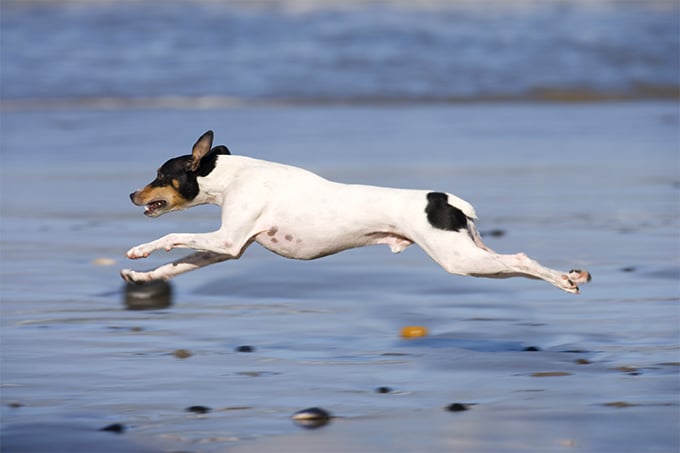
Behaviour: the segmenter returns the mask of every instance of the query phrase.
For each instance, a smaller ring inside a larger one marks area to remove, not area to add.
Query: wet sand
[[[678,111],[674,102],[583,104],[505,104],[384,106],[264,107],[223,110],[84,110],[4,111],[2,120],[1,391],[2,452],[155,451],[161,452],[372,451],[378,452],[619,451],[671,452],[679,450],[679,228]],[[153,178],[156,169],[165,159],[186,152],[197,136],[210,127],[233,152],[303,166],[339,181],[452,191],[476,205],[481,231],[503,231],[485,238],[491,248],[504,252],[523,251],[549,266],[562,269],[586,267],[595,277],[579,297],[563,293],[544,283],[526,280],[481,280],[447,275],[415,246],[393,256],[385,246],[355,250],[312,262],[288,261],[253,246],[240,261],[224,263],[175,279],[173,307],[155,311],[126,311],[120,267],[150,268],[186,253],[178,250],[129,264],[122,255],[129,247],[171,232],[215,229],[220,213],[213,206],[147,220],[126,195]],[[328,425],[311,431],[295,425],[289,416],[308,407],[323,407],[335,416]],[[405,340],[398,333],[407,324],[428,327],[428,337]],[[123,424],[125,432],[98,431],[113,424]],[[466,405],[467,411],[445,411],[452,402]],[[206,414],[187,411],[190,406],[206,406]]]

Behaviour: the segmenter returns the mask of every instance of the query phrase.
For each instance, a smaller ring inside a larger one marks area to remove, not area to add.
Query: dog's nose
[[[129,195],[129,196],[132,202],[134,203],[134,198],[136,194],[136,192],[134,192]]]

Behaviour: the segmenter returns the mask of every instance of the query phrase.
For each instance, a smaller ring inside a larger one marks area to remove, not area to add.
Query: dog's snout
[[[134,200],[137,193],[138,192],[133,192],[131,193],[130,193],[129,197],[132,202],[135,203],[135,200]]]

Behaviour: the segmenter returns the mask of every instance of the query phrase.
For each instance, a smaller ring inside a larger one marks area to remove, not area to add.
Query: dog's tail
[[[475,221],[477,218],[476,212],[473,206],[469,203],[453,194],[447,193],[449,203],[462,211],[467,218],[467,229],[470,236],[474,243],[480,248],[489,252],[494,252],[482,242],[481,235],[476,226]]]
[[[447,194],[449,198],[449,203],[450,203],[462,211],[467,216],[467,229],[470,236],[474,243],[480,248],[489,252],[493,252],[482,240],[481,235],[476,226],[475,221],[477,218],[476,211],[472,205],[464,200],[452,194]]]
[[[470,219],[477,219],[477,216],[474,207],[469,203],[453,194],[447,193],[448,199],[448,203],[461,211]]]

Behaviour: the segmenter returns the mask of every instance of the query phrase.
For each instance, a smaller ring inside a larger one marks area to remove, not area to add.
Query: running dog
[[[351,248],[380,244],[388,245],[393,253],[398,253],[415,242],[449,273],[466,276],[494,278],[524,277],[543,280],[566,292],[579,294],[579,285],[591,280],[588,271],[572,270],[566,273],[544,267],[522,253],[508,255],[495,253],[483,243],[474,222],[476,215],[473,207],[467,202],[449,193],[342,184],[329,181],[304,169],[241,156],[233,156],[225,146],[212,147],[213,131],[207,131],[196,141],[191,154],[170,159],[161,166],[152,182],[129,196],[136,206],[144,206],[144,214],[152,217],[202,204],[214,204],[222,207],[222,225],[217,231],[206,233],[174,233],[130,249],[127,253],[129,259],[146,258],[154,251],[187,248],[198,251],[147,273],[124,269],[120,273],[127,282],[141,282],[169,278],[210,264],[239,258],[253,241],[285,258],[309,260],[334,254]]]

